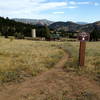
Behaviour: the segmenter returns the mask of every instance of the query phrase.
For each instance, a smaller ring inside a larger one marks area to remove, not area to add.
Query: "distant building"
[[[36,29],[32,29],[32,38],[36,38]]]

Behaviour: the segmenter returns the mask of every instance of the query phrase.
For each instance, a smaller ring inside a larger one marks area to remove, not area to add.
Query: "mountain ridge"
[[[50,21],[46,19],[33,19],[21,18],[14,18],[11,20],[17,21],[15,22],[20,22],[28,24],[37,25],[37,24],[46,25],[44,24],[49,25],[55,22],[51,21]]]
[[[68,31],[75,32],[82,32],[80,31],[92,32],[92,31],[94,28],[95,27],[100,30],[100,21],[92,22],[94,23],[81,22],[77,22],[69,21],[65,22],[61,21],[56,22],[50,21],[46,19],[33,19],[19,18],[13,18],[12,20],[19,22],[26,23],[26,24],[39,25],[48,25],[49,28],[55,30],[59,31],[60,30]]]
[[[26,23],[35,25],[39,23],[40,23],[44,25],[47,24],[48,25],[52,24],[56,22],[65,22],[63,21],[52,21],[45,19],[35,19],[21,18],[13,18],[11,19],[18,22],[22,22],[28,24]],[[76,23],[81,25],[90,24],[87,22],[79,22],[67,21],[70,22]]]
[[[92,31],[94,28],[95,26],[99,31],[100,29],[100,21],[94,22],[95,23],[90,23],[83,25],[78,24],[74,22],[68,22],[70,21],[66,22],[56,22],[50,25],[49,26],[50,29],[53,29],[58,31],[61,30],[75,32],[82,32],[83,31],[88,32],[92,32]]]

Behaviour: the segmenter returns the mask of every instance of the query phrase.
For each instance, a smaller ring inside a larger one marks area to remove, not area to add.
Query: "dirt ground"
[[[68,55],[66,54],[55,66],[55,67],[46,72],[43,73],[35,77],[26,79],[24,82],[18,83],[7,84],[0,87],[0,100],[100,100],[100,85],[96,83],[97,82],[86,77],[77,75],[76,73],[69,71],[68,72],[63,69],[63,67],[68,59]]]

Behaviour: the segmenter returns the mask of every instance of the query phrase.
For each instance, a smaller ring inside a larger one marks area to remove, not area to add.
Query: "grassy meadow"
[[[2,93],[4,98],[6,98],[6,93],[10,97],[12,97],[8,100],[13,100],[14,96],[15,100],[100,100],[99,97],[99,93],[100,73],[100,42],[87,42],[86,53],[85,66],[81,68],[78,66],[79,46],[79,42],[75,42],[65,41],[61,42],[53,41],[38,41],[22,40],[8,39],[0,38],[0,89],[2,90],[0,93],[1,93],[0,97],[2,98]],[[66,64],[60,68],[56,68],[52,70],[50,69],[55,67],[53,66],[58,63],[61,58],[65,55],[65,52],[69,54],[69,59],[67,60],[66,58]],[[5,83],[10,83],[8,82],[12,82],[12,84],[4,84]],[[17,82],[19,84],[13,84],[13,83]],[[45,73],[43,75],[43,72],[47,72]],[[14,95],[17,94],[18,96]],[[36,78],[31,78],[34,77]],[[18,97],[19,99],[16,98]],[[1,99],[4,100],[6,99]]]
[[[23,78],[24,76],[26,77],[31,76],[35,76],[39,73],[46,71],[54,66],[54,64],[58,62],[60,58],[64,55],[64,51],[58,47],[60,46],[64,43],[60,42],[48,42],[36,41],[19,40],[15,40],[0,38],[0,83],[5,82],[14,81],[14,80]]]
[[[100,69],[100,42],[87,42],[86,45],[86,51],[84,52],[86,52],[85,56],[86,54],[85,61],[85,68],[87,68],[88,70],[92,70],[96,71],[94,70],[99,71]],[[78,58],[77,55],[79,54],[78,50],[79,52],[79,42],[72,42],[71,45],[75,50],[76,48],[76,53],[70,53],[74,56],[73,57],[77,56],[75,57]],[[74,52],[73,50],[72,52]]]
[[[80,67],[78,66],[79,54],[79,47],[80,43],[78,42],[70,42],[68,43],[67,44],[67,52],[69,52],[70,56],[70,58],[68,62],[67,62],[65,66],[66,70],[76,71],[79,75],[89,75],[87,76],[91,77],[97,81],[100,82],[100,42],[86,42],[86,46],[85,57],[85,65],[84,67]]]
[[[34,41],[22,40],[8,39],[0,38],[0,83],[3,83],[13,81],[18,81],[24,77],[36,76],[37,75],[42,72],[46,71],[53,67],[60,59],[64,54],[65,53],[64,50],[69,53],[70,57],[69,61],[67,62],[66,63],[65,68],[75,70],[75,67],[77,70],[78,66],[79,42],[70,42],[66,41],[62,42],[56,42],[50,41],[52,42],[42,41]],[[100,74],[100,42],[87,42],[86,55],[85,63],[85,67],[84,67],[86,72],[98,73],[99,76]]]

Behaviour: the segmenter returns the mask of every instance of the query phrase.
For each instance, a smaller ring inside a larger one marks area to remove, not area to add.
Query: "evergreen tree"
[[[37,33],[37,37],[46,37],[47,39],[50,38],[50,32],[48,27],[46,26],[48,25],[42,26],[32,25],[19,22],[14,21],[8,18],[6,18],[0,17],[0,31],[2,34],[2,36],[6,36],[4,37],[8,38],[8,36],[14,36],[18,38],[19,36],[19,38],[23,38],[23,36],[27,37],[31,37],[33,35],[31,33],[32,29],[36,29]]]
[[[90,41],[98,41],[100,32],[98,30],[95,26],[94,28],[90,35]]]
[[[46,39],[50,39],[50,35],[51,37],[50,32],[50,31],[47,25],[45,25],[45,30],[44,31],[45,37]]]

